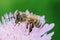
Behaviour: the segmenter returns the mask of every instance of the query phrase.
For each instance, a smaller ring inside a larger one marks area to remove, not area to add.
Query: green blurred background
[[[27,9],[31,12],[32,12],[38,15],[45,15],[46,17],[46,22],[50,24],[51,23],[55,23],[55,27],[49,32],[54,31],[55,33],[52,39],[53,40],[60,40],[60,26],[59,28],[60,24],[59,26],[60,22],[60,0],[0,0],[0,18],[1,20],[1,16],[5,13],[9,13],[10,12],[14,13],[16,11],[14,10],[25,11]]]

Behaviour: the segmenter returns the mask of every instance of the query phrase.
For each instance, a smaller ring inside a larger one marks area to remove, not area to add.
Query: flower
[[[53,28],[55,24],[53,23],[49,24],[45,23],[45,16],[40,16],[36,15],[37,19],[41,22],[41,24],[39,28],[35,27],[34,26],[32,30],[29,35],[29,29],[30,28],[26,29],[27,22],[22,22],[19,24],[20,23],[15,24],[15,20],[13,16],[15,16],[17,12],[16,10],[14,14],[11,13],[7,14],[6,13],[3,17],[2,15],[2,22],[0,22],[0,40],[51,40],[54,33],[55,32],[52,32],[48,34],[46,33],[49,31]],[[27,9],[26,12],[18,12],[22,15],[24,13],[26,13],[29,17],[30,14],[34,15],[32,14],[34,13],[30,13]],[[28,26],[29,26],[29,25],[28,24]]]

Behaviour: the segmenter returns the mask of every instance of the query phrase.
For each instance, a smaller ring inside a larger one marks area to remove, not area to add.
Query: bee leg
[[[34,26],[31,22],[29,29],[29,35],[31,33]]]
[[[28,29],[29,22],[28,24],[27,22],[26,29]]]
[[[32,29],[34,27],[33,23],[32,25]]]
[[[26,33],[28,29],[29,32],[29,28],[30,24],[28,22],[26,25],[26,29],[25,31]]]
[[[30,28],[29,31],[30,33],[32,30],[32,28]]]

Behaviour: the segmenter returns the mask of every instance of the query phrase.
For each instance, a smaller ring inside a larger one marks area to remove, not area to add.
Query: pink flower
[[[54,32],[51,32],[51,33],[47,34],[48,31],[50,31],[54,27],[55,24],[54,23],[49,24],[45,23],[45,16],[39,16],[37,15],[38,20],[43,24],[41,24],[40,28],[37,28],[35,27],[33,28],[33,30],[31,31],[30,35],[27,34],[29,33],[29,28],[28,29],[26,29],[27,22],[23,22],[19,24],[15,24],[15,19],[13,18],[13,16],[15,16],[17,12],[16,10],[14,14],[11,13],[10,14],[6,14],[4,16],[2,16],[2,22],[0,22],[0,40],[51,40],[54,33]],[[25,13],[30,15],[30,14],[34,14],[29,12],[27,9]],[[20,14],[23,14],[23,12],[19,12]],[[11,18],[12,17],[12,18]]]

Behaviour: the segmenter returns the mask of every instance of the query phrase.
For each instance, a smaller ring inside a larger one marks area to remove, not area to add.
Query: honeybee
[[[24,13],[20,15],[19,11],[18,13],[17,11],[15,18],[15,23],[18,24],[19,22],[23,22],[27,21],[28,22],[26,28],[27,30],[29,27],[29,34],[33,29],[35,27],[39,28],[41,26],[41,22],[38,20],[36,15],[32,14],[26,14]],[[27,26],[30,25],[30,27]]]

